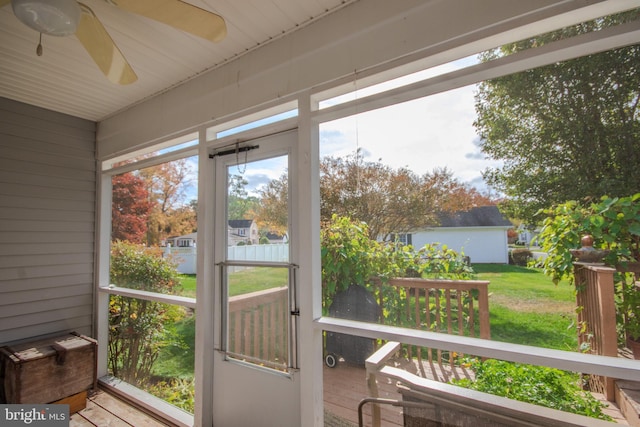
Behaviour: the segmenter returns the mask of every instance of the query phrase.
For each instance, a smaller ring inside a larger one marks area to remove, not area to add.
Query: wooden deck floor
[[[358,426],[357,406],[363,398],[370,396],[367,386],[365,368],[351,365],[341,362],[334,368],[324,367],[324,376],[323,380],[324,388],[325,426],[331,427]],[[397,363],[399,367],[424,377],[446,382],[452,378],[471,378],[472,372],[461,368],[453,369],[449,366],[426,362],[421,365],[404,360]],[[402,408],[388,405],[383,405],[381,409],[382,426],[403,426]],[[378,378],[378,392],[380,398],[399,400],[400,396],[396,384],[387,379]],[[363,406],[364,425],[371,425],[371,404]]]
[[[100,390],[88,397],[86,408],[79,412],[72,415],[70,422],[70,427],[87,427],[91,426],[110,427],[132,426],[137,427],[165,427],[169,424],[165,424],[150,416],[111,394],[101,390]]]

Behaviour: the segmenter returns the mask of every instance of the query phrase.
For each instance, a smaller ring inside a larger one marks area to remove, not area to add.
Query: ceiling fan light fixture
[[[56,36],[67,36],[75,33],[81,14],[81,10],[76,0],[11,0],[12,6],[14,13],[19,20],[31,28],[41,33]]]

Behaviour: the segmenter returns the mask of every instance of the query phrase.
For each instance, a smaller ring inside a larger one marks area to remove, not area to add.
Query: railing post
[[[489,304],[488,287],[488,283],[482,285],[478,284],[479,296],[478,295],[480,330],[480,338],[486,339],[490,339],[490,325]]]
[[[590,347],[590,352],[600,355],[616,357],[618,353],[616,323],[616,312],[614,296],[614,282],[613,275],[616,269],[597,265],[575,262],[574,267],[574,273],[576,289],[576,298],[577,306],[581,308],[578,312],[578,341],[581,348],[587,343]],[[615,389],[614,378],[599,377],[602,391],[608,401],[615,401]]]

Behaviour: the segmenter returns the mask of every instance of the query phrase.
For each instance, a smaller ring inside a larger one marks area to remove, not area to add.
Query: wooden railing
[[[614,297],[614,277],[615,269],[599,265],[575,262],[574,271],[578,312],[578,342],[580,350],[594,354],[614,357],[618,355],[616,324],[616,311]],[[599,376],[591,376],[589,380],[590,391],[603,393],[608,401],[615,401],[615,387],[613,379]]]
[[[288,321],[287,286],[236,296],[229,298],[228,353],[232,356],[276,369],[284,370],[288,365]]]
[[[488,295],[488,281],[464,280],[444,280],[401,278],[393,278],[385,285],[393,288],[398,297],[404,298],[404,312],[395,314],[394,318],[387,317],[383,323],[451,334],[490,339]],[[278,369],[286,369],[288,356],[287,339],[288,319],[287,288],[283,287],[231,297],[229,301],[228,354],[238,358]],[[424,353],[428,353],[428,361],[433,361],[434,355],[438,363],[446,362],[453,365],[455,359],[451,353],[443,354],[442,349],[434,352],[407,347],[408,357],[416,357],[421,361]],[[380,307],[385,307],[384,292],[380,292]]]
[[[411,278],[391,278],[386,286],[391,286],[399,296],[405,298],[404,312],[397,311],[393,314],[381,317],[383,323],[431,331],[479,338],[490,339],[488,281],[470,280],[446,280]],[[409,358],[416,357],[421,361],[426,352],[429,362],[433,361],[434,355],[432,351],[424,351],[408,346],[407,350]],[[449,351],[444,357],[448,363],[453,364],[456,357]],[[384,298],[385,292],[380,291],[379,305],[382,309],[386,306]],[[438,363],[443,363],[443,352],[439,350],[434,353]],[[380,289],[385,285],[378,283]]]

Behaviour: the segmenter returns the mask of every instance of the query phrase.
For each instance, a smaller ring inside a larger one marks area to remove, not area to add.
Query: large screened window
[[[425,71],[321,101],[318,117],[328,117],[319,126],[323,314],[329,318],[347,319],[562,351],[603,353],[601,342],[616,333],[615,328],[605,333],[587,311],[596,309],[594,300],[586,300],[586,275],[575,282],[568,276],[558,284],[542,271],[555,268],[540,240],[532,246],[516,245],[518,230],[538,231],[542,224],[535,212],[568,200],[603,194],[605,183],[594,176],[597,163],[623,172],[628,179],[624,185],[616,172],[608,176],[613,184],[605,190],[621,198],[636,193],[635,160],[622,159],[637,143],[639,83],[634,65],[639,56],[637,43],[557,63],[540,58],[535,68],[520,59],[531,56],[531,49],[549,53],[557,45],[576,42],[597,30],[605,33],[638,17],[637,10],[504,46]],[[553,372],[546,368],[493,361],[442,346],[432,348],[404,345],[383,356],[376,352],[383,342],[328,331],[324,334],[325,386],[339,380],[341,366],[360,365],[373,354],[420,377],[480,388],[484,380],[499,388],[495,375],[511,373],[510,381],[533,381],[524,372],[569,384],[597,409],[591,416],[607,419],[606,406],[582,388],[580,372]],[[626,310],[625,290],[634,277],[617,275],[609,296],[617,301],[604,323],[618,324],[618,344],[607,355],[625,354],[625,321],[618,316]],[[593,377],[585,389],[612,396],[605,379]],[[340,414],[342,397],[325,395],[325,407]],[[499,66],[510,63],[508,73]]]
[[[106,165],[111,185],[111,212],[108,305],[109,325],[107,366],[111,375],[152,394],[188,412],[194,412],[195,315],[197,238],[197,157],[192,155],[175,155],[182,150],[190,150],[197,140],[171,145],[165,144],[157,150],[138,154],[130,159],[124,158]]]

